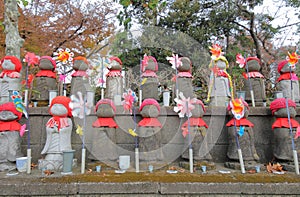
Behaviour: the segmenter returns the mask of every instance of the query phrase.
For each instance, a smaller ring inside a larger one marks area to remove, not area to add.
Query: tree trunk
[[[20,48],[22,47],[24,40],[20,37],[18,27],[18,21],[19,13],[18,9],[17,0],[4,0],[4,24],[6,37],[5,44],[6,42],[6,47],[5,54],[18,57],[20,60]]]

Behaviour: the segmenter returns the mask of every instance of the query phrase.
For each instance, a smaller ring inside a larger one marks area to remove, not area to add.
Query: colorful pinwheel
[[[18,91],[13,91],[13,95],[12,93],[11,98],[12,99],[14,104],[15,104],[16,110],[24,114],[27,119],[28,119],[28,114],[26,109],[22,102],[22,98]]]
[[[224,54],[224,52],[222,52],[221,46],[218,44],[213,44],[212,47],[209,47],[210,51],[212,55],[211,54],[211,59],[214,60],[220,56]]]
[[[244,117],[245,109],[245,105],[244,107],[243,100],[240,98],[236,98],[238,99],[232,99],[230,102],[231,111],[233,115],[235,118],[235,119],[239,120]]]
[[[54,57],[54,61],[55,60],[63,64],[72,64],[74,53],[68,48],[65,49],[65,50],[61,48],[59,48],[58,51],[53,53]]]
[[[174,55],[176,54],[172,54],[172,57],[167,57],[166,59],[172,64],[172,68],[175,69],[176,69],[180,66],[182,65],[181,59],[178,57],[178,54]]]
[[[83,96],[81,92],[77,92],[78,98],[74,95],[71,95],[71,101],[69,105],[69,106],[72,110],[72,115],[75,117],[79,117],[77,118],[83,119],[85,115],[89,115],[91,111],[92,104],[88,103],[84,101]]]
[[[123,107],[125,111],[130,111],[131,114],[132,112],[132,107],[134,102],[138,102],[136,101],[138,100],[136,95],[135,92],[134,92],[130,89],[128,89],[127,92],[123,93],[123,98],[124,100],[122,101]]]
[[[196,98],[194,98],[190,99],[190,97],[186,98],[181,91],[179,94],[179,98],[175,98],[174,100],[177,104],[178,105],[174,107],[174,110],[177,114],[178,112],[179,117],[182,118],[186,115],[187,117],[191,117],[192,115],[191,111],[195,108],[193,104],[197,103],[196,102]]]
[[[299,57],[300,58],[299,54],[298,56],[296,52],[295,52],[291,54],[288,52],[288,55],[286,59],[288,60],[289,64],[292,68],[295,68],[295,64],[299,63],[298,62]]]

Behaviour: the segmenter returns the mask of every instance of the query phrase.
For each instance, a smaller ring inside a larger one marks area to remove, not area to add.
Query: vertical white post
[[[136,171],[138,174],[139,170],[139,149],[137,148],[135,148],[135,165]]]
[[[104,88],[101,88],[101,99],[104,99]]]
[[[241,172],[244,174],[245,173],[245,169],[243,160],[242,153],[241,149],[238,149],[238,154],[241,168]]]
[[[293,154],[295,167],[295,171],[298,176],[299,174],[299,166],[298,159],[297,150],[293,150]]]
[[[31,172],[31,150],[29,147],[27,150],[27,174],[30,174]]]
[[[82,150],[81,166],[81,174],[84,174],[85,170],[85,162],[86,154],[86,150],[84,147]]]
[[[193,173],[193,149],[191,148],[189,148],[189,159],[190,173]]]
[[[141,106],[142,102],[142,89],[140,89],[139,92],[139,106]]]
[[[25,93],[24,103],[25,105],[23,106],[27,107],[28,103],[28,90],[26,88]]]

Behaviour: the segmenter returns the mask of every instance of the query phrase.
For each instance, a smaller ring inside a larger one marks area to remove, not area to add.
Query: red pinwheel
[[[34,54],[35,53],[27,52],[25,56],[25,60],[24,61],[28,63],[29,66],[33,66],[38,64],[39,62],[39,57]]]
[[[122,101],[124,110],[129,111],[131,112],[129,113],[132,113],[132,109],[133,103],[137,101],[137,98],[135,93],[130,89],[128,90],[126,91],[128,92],[123,93],[123,98],[124,100]]]

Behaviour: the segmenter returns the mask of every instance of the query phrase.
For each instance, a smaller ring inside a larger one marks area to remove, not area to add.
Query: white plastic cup
[[[96,172],[100,172],[101,170],[101,166],[99,165],[97,166],[96,167]]]
[[[205,173],[206,173],[206,166],[201,166],[202,172]]]
[[[256,166],[255,167],[256,173],[259,173],[260,171],[260,166],[258,165]]]
[[[19,172],[26,172],[27,170],[27,157],[18,157],[20,158],[16,158],[16,167]]]
[[[153,165],[149,165],[148,168],[149,172],[152,173],[153,171]]]
[[[122,170],[127,170],[130,166],[130,155],[121,155],[123,156],[119,156],[119,168]]]

